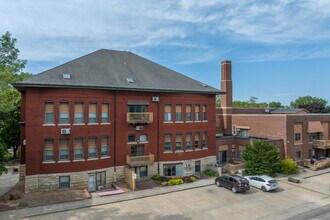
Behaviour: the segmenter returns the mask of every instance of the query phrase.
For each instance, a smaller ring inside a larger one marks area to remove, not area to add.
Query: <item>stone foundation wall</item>
[[[19,169],[19,181],[24,181],[25,180],[26,172],[26,165],[24,164],[20,164]]]
[[[69,173],[37,175],[27,176],[25,178],[25,193],[37,191],[55,191],[59,190],[59,176],[70,176],[70,189],[78,190],[87,189],[88,187],[88,174],[106,171],[106,187],[110,187],[114,181],[114,168],[113,167],[109,168],[103,169],[79,172]],[[120,174],[121,177],[124,174]]]

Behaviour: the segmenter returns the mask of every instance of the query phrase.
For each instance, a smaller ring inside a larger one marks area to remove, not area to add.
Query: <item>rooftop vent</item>
[[[63,73],[63,79],[71,79],[71,74],[67,73]]]
[[[130,83],[134,83],[134,82],[133,78],[126,78],[127,82]]]
[[[209,86],[203,83],[200,84],[204,87],[205,87]]]

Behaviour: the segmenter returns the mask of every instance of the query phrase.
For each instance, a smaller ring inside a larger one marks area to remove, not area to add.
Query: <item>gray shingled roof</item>
[[[89,54],[33,76],[17,83],[13,84],[15,88],[20,89],[27,87],[43,87],[66,88],[87,88],[100,89],[119,90],[142,91],[184,92],[216,94],[220,93],[221,91],[185,76],[130,52],[109,50],[102,49]],[[71,75],[71,79],[63,79],[63,73],[67,73]],[[132,78],[135,83],[129,83],[127,78]]]

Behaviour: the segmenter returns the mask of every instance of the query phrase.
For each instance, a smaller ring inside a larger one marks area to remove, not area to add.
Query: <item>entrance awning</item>
[[[149,104],[150,103],[146,100],[128,100],[127,105],[139,105],[148,106]]]
[[[310,121],[309,120],[308,125],[307,133],[324,133],[324,131],[323,126],[322,126],[320,121]]]

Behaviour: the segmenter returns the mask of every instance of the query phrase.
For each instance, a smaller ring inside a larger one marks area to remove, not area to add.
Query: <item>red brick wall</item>
[[[155,160],[168,161],[192,159],[207,156],[215,155],[215,95],[187,94],[163,93],[164,94],[133,92],[118,92],[103,90],[59,89],[44,89],[30,88],[26,90],[26,123],[25,127],[26,131],[26,175],[68,172],[72,172],[110,167],[115,165],[114,144],[114,126],[116,118],[116,165],[121,166],[126,164],[126,155],[130,155],[130,145],[128,143],[128,133],[144,134],[148,134],[148,143],[144,144],[145,148],[145,154],[151,153],[155,155]],[[100,151],[100,138],[105,135],[110,137],[110,154],[111,158],[79,162],[74,162],[43,164],[44,153],[43,146],[44,139],[51,138],[55,141],[54,155],[55,161],[59,158],[58,145],[59,138],[70,138],[70,160],[73,160],[73,144],[74,138],[79,137],[84,138],[84,146],[85,160],[87,157],[88,148],[87,143],[88,137],[98,137],[98,154]],[[164,154],[164,133],[172,133],[172,137],[173,149],[175,146],[175,133],[182,133],[184,150],[184,136],[186,132],[200,132],[200,143],[202,140],[202,132],[207,131],[207,136],[208,150],[192,152],[176,153]],[[207,105],[208,122],[180,123],[164,123],[164,104],[172,103],[172,118],[175,118],[175,104],[183,104],[183,118],[185,118],[185,104],[200,104],[200,111],[202,114],[202,106]],[[87,123],[88,117],[88,102],[98,102],[98,120],[100,123],[101,115],[101,106],[102,102],[110,102],[110,125],[73,125],[74,111],[74,102],[84,101],[84,122]],[[134,126],[126,122],[126,114],[128,110],[127,100],[148,100],[149,104],[147,112],[153,112],[153,123],[144,126],[144,131],[135,131]],[[70,125],[64,126],[58,126],[58,105],[60,101],[68,101],[70,104]],[[43,126],[44,116],[44,102],[49,101],[54,102],[55,114],[54,120],[56,126]],[[60,135],[61,128],[71,128],[71,135]],[[152,102],[152,96],[159,95],[160,103]],[[115,92],[117,101],[116,116],[114,114],[114,104]],[[159,141],[157,136],[158,122],[159,117]],[[159,158],[157,156],[157,150],[159,142]],[[159,115],[157,114],[158,109],[159,104]],[[21,102],[24,102],[24,96]],[[21,112],[24,113],[24,107]],[[21,130],[24,131],[24,125]]]

